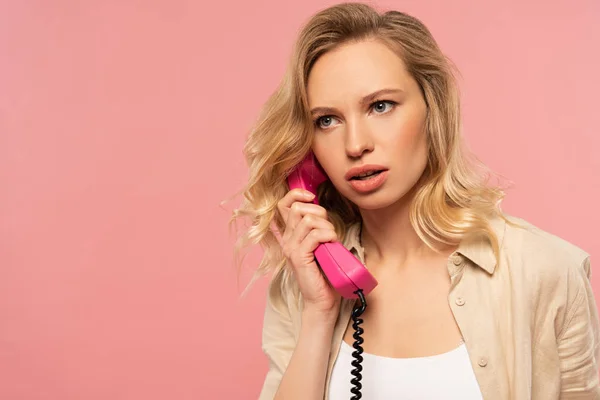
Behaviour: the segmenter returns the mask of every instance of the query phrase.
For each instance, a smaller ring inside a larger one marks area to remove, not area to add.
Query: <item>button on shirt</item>
[[[448,259],[447,266],[451,280],[449,304],[462,334],[483,398],[487,400],[509,400],[600,399],[600,387],[598,377],[598,358],[600,354],[600,333],[598,313],[590,280],[591,275],[589,254],[569,242],[542,230],[521,219],[508,216],[509,224],[500,217],[489,220],[500,246],[499,259],[495,257],[491,244],[481,236],[465,239]],[[264,318],[262,343],[264,352],[270,361],[259,400],[269,400],[273,398],[292,355],[300,330],[302,301],[288,295],[279,301],[273,281],[270,286]],[[342,299],[340,314],[334,330],[324,393],[325,400],[333,366],[338,355],[353,305],[353,300]],[[360,223],[354,223],[349,227],[342,243],[364,264],[364,249],[360,243]]]

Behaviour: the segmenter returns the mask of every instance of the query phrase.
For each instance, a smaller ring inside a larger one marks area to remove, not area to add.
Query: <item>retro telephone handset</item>
[[[356,367],[350,372],[354,377],[350,382],[355,386],[350,390],[354,395],[350,400],[357,400],[362,397],[361,390],[362,368],[361,363],[363,359],[361,355],[363,351],[361,345],[363,341],[361,335],[364,331],[359,325],[364,321],[360,318],[367,306],[365,296],[375,288],[378,283],[363,264],[347,249],[340,242],[327,242],[319,245],[314,252],[317,263],[324,274],[335,290],[345,298],[352,299],[359,298],[359,303],[354,308],[352,312],[353,327],[355,331],[353,337],[355,339],[352,366]],[[311,151],[305,158],[292,172],[287,179],[290,190],[297,188],[301,188],[312,192],[315,196],[312,202],[318,205],[317,194],[317,189],[319,185],[327,180],[327,176]]]

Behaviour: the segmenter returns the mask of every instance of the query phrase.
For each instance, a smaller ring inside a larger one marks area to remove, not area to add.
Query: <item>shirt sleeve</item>
[[[296,345],[293,327],[289,309],[285,303],[279,299],[281,297],[274,294],[279,292],[273,286],[272,282],[269,287],[263,322],[262,341],[262,349],[268,360],[269,364],[268,370],[260,393],[259,400],[272,400],[276,393],[284,373],[288,365]]]
[[[561,399],[600,399],[600,388],[598,376],[598,362],[600,354],[599,331],[600,333],[598,312],[591,284],[591,271],[589,255],[584,261],[582,266],[570,280],[575,294],[567,310],[565,324],[558,338],[558,351],[560,360],[561,380]]]

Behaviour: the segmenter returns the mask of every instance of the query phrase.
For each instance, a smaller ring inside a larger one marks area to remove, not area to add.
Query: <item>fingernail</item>
[[[315,197],[316,196],[312,193],[308,191],[305,191],[304,193],[305,197],[311,199]]]

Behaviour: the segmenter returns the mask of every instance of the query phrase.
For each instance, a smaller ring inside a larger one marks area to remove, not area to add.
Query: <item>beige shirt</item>
[[[477,380],[485,400],[507,400],[600,399],[600,388],[598,376],[598,358],[600,354],[598,313],[590,281],[590,257],[583,250],[518,218],[507,217],[526,228],[515,227],[498,218],[492,221],[493,228],[498,237],[501,251],[498,264],[488,241],[479,239],[464,240],[446,262],[451,284],[448,301],[464,339]],[[273,398],[291,357],[300,331],[302,302],[288,301],[284,309],[278,308],[269,296],[264,318],[263,335],[263,350],[269,360],[269,368],[259,399],[265,400]],[[332,369],[349,322],[353,301],[343,299],[339,317],[334,330],[324,395],[326,399]],[[364,252],[359,239],[360,223],[350,227],[343,244],[364,263]]]

